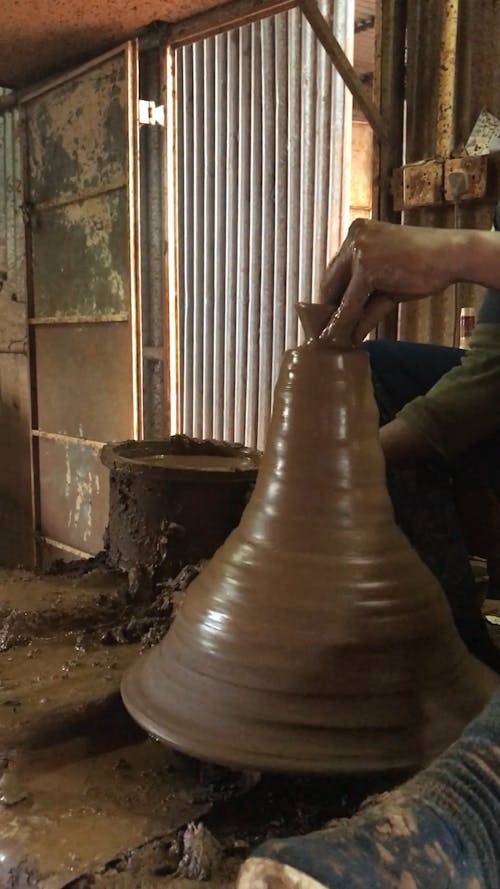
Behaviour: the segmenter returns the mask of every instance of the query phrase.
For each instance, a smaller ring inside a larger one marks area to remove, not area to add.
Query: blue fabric
[[[463,353],[458,349],[436,345],[384,340],[376,340],[363,343],[363,349],[369,353],[372,369],[385,390],[390,394],[394,414],[398,412],[409,402],[415,398],[428,392],[443,375],[459,364]]]
[[[370,804],[352,819],[333,822],[327,829],[302,837],[266,841],[251,856],[271,859],[290,866],[312,877],[328,889],[392,889],[405,886],[416,889],[498,889],[500,860],[500,693],[496,693],[481,715],[474,720],[460,739],[429,767],[406,785]]]

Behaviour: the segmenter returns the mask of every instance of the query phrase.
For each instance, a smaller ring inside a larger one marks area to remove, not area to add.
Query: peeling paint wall
[[[29,378],[27,350],[27,309],[24,229],[21,208],[23,198],[20,147],[18,131],[19,122],[17,111],[0,115],[0,564],[14,566],[20,564],[30,568],[33,563],[33,531],[31,501],[31,472]],[[0,96],[6,93],[0,89]]]
[[[136,352],[140,338],[136,316],[137,279],[135,274],[137,241],[135,225],[135,140],[136,46],[135,42],[86,66],[46,89],[31,94],[23,100],[27,139],[28,248],[32,372],[37,379],[34,394],[34,469],[37,507],[36,524],[40,560],[57,555],[92,555],[101,549],[108,513],[108,473],[99,461],[100,444],[137,436],[140,428]]]

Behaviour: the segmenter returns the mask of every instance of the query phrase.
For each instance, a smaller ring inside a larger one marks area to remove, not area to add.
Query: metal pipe
[[[455,94],[455,59],[456,55],[459,5],[459,0],[443,0],[442,13],[439,67],[438,104],[438,113],[436,139],[436,151],[438,156],[449,157],[454,146],[454,116]]]

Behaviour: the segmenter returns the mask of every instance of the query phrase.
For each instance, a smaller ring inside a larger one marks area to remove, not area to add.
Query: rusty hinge
[[[165,126],[165,109],[163,105],[156,105],[154,101],[143,100],[139,100],[139,125],[152,125]]]

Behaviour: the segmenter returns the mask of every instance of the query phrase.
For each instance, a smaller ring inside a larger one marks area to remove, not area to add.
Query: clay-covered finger
[[[348,285],[351,274],[351,255],[346,250],[342,250],[331,262],[324,273],[321,284],[319,297],[321,302],[336,306],[341,302],[345,290]]]

